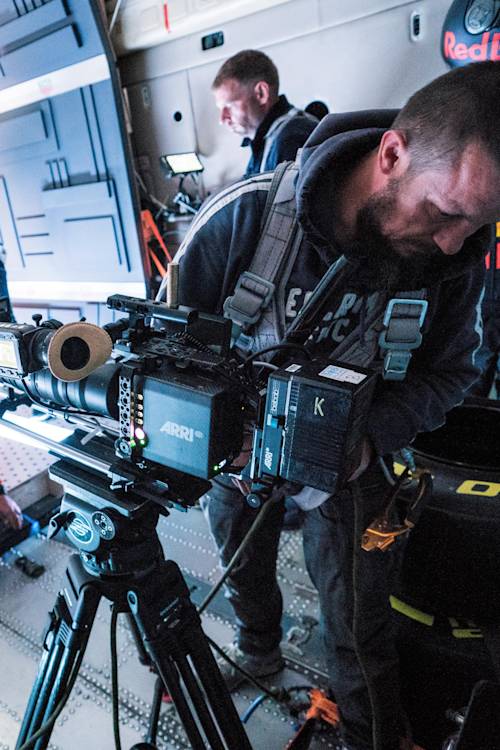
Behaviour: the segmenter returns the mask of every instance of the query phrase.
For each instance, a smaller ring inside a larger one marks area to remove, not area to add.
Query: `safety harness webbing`
[[[289,277],[303,238],[303,232],[296,218],[295,183],[298,171],[298,159],[294,162],[280,164],[275,171],[266,202],[263,218],[263,227],[256,250],[249,268],[240,275],[233,294],[224,301],[224,315],[239,327],[238,344],[247,349],[250,329],[254,330],[263,316],[270,318],[267,326],[282,336],[284,323],[280,316],[280,305],[276,303],[277,290],[283,289]],[[388,380],[404,380],[413,350],[420,346],[422,339],[421,331],[427,310],[426,289],[414,291],[402,291],[388,301],[382,295],[362,337],[358,325],[332,355],[359,365],[370,366],[379,353],[383,356],[382,376]],[[315,304],[317,297],[325,293],[323,278],[317,286],[308,302],[292,325],[292,330]],[[332,272],[340,274],[347,270],[344,256],[325,274],[330,284]]]
[[[275,292],[275,281],[282,266],[295,233],[303,233],[295,219],[295,191],[294,184],[298,169],[296,163],[285,163],[279,164],[275,171],[266,202],[263,227],[256,250],[249,268],[241,274],[237,282],[233,295],[227,298],[224,303],[224,315],[239,325],[242,331],[246,331],[260,319],[263,311],[269,304]]]

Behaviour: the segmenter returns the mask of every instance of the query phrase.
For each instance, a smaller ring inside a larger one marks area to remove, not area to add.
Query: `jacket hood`
[[[317,248],[323,260],[330,262],[340,254],[344,254],[349,261],[357,266],[356,285],[360,291],[368,291],[378,288],[381,282],[375,263],[367,263],[369,248],[364,246],[340,247],[335,238],[335,208],[338,191],[344,177],[360,159],[377,147],[384,132],[389,129],[399,110],[395,109],[350,112],[326,116],[313,132],[302,149],[296,188],[297,204],[297,216],[306,236]],[[466,240],[461,251],[454,256],[438,255],[422,268],[402,260],[391,286],[394,289],[417,289],[459,276],[484,258],[491,229],[485,227]]]

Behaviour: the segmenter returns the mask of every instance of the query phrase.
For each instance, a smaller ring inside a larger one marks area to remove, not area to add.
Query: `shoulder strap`
[[[427,311],[428,303],[426,299],[427,289],[423,289],[412,292],[398,292],[397,296],[390,300],[385,311],[383,322],[384,329],[381,333],[378,341],[381,352],[384,356],[383,373],[384,379],[399,381],[404,379],[412,356],[412,351],[420,346],[422,339],[421,331]]]
[[[295,183],[298,167],[294,161],[278,165],[274,173],[263,215],[263,227],[256,250],[249,268],[241,274],[236,284],[233,295],[228,297],[224,303],[224,315],[240,326],[244,332],[258,321],[274,295],[278,274],[284,263],[287,253],[297,229],[295,199]]]

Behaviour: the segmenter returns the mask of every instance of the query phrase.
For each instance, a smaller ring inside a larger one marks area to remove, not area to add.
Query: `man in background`
[[[279,76],[276,66],[266,54],[257,50],[244,50],[229,58],[219,70],[212,85],[216,103],[219,110],[221,123],[228,126],[234,133],[243,136],[242,146],[250,147],[251,155],[244,174],[245,178],[266,171],[273,170],[281,162],[294,160],[298,149],[302,147],[310,134],[318,123],[318,119],[291,105],[284,94],[279,95]]]

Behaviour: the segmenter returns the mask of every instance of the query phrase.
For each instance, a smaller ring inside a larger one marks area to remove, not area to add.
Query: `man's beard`
[[[361,261],[361,270],[362,285],[368,289],[399,290],[418,288],[423,285],[418,281],[424,279],[431,267],[435,267],[442,254],[434,243],[411,238],[398,240],[394,240],[384,234],[382,227],[391,214],[397,210],[397,196],[403,186],[403,180],[392,180],[384,191],[371,197],[358,213],[351,246],[355,254]]]

